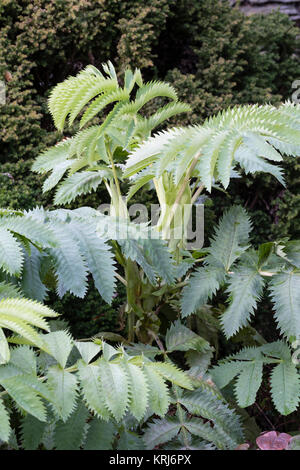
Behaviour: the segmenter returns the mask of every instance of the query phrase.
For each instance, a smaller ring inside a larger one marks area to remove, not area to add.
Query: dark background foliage
[[[182,118],[173,120],[172,124],[199,124],[208,116],[236,103],[277,103],[292,96],[292,81],[300,78],[300,65],[297,57],[299,29],[286,16],[277,12],[263,16],[247,16],[226,1],[212,0],[144,0],[142,9],[140,0],[2,0],[0,6],[0,79],[7,81],[7,104],[0,107],[0,207],[29,209],[37,205],[52,207],[52,195],[41,193],[42,178],[30,172],[31,161],[45,148],[56,143],[62,137],[54,129],[47,107],[47,98],[52,87],[71,74],[75,74],[89,63],[99,66],[110,58],[117,66],[120,72],[128,66],[141,68],[147,80],[158,78],[167,80],[175,86],[181,99],[191,104],[194,111]],[[300,238],[300,196],[297,192],[300,176],[300,164],[290,158],[285,162],[287,189],[267,175],[241,178],[232,182],[227,195],[215,190],[206,202],[206,232],[210,233],[217,218],[228,205],[241,202],[254,217],[254,243],[282,237]],[[106,307],[92,287],[85,303],[68,296],[61,301],[53,298],[49,299],[60,312],[66,312],[74,333],[87,336],[101,330],[119,328],[117,306],[121,303],[122,293],[112,307]],[[73,207],[84,204],[96,207],[105,198],[101,190],[96,194],[77,200]],[[90,323],[91,308],[97,321]]]

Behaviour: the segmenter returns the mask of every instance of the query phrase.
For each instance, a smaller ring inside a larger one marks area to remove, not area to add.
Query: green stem
[[[167,220],[164,228],[163,233],[167,233],[175,215],[177,209],[178,209],[182,197],[188,184],[189,184],[192,173],[198,161],[199,157],[199,152],[194,158],[185,176],[182,184],[178,191],[177,196],[171,210],[170,214]]]
[[[72,366],[63,370],[67,371],[65,372],[74,372],[78,370],[78,367],[74,365]],[[43,382],[44,381],[47,379],[47,376],[41,376],[43,377],[38,377],[38,380]],[[5,389],[4,391],[0,393],[0,397],[7,395],[8,393]]]

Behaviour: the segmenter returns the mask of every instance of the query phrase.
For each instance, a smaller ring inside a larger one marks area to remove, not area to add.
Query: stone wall
[[[300,0],[279,0],[281,1],[267,0],[230,0],[230,4],[234,5],[238,3],[240,4],[240,8],[247,14],[260,13],[269,13],[275,9],[279,9],[280,11],[289,15],[291,19],[295,21],[299,24],[300,22]]]

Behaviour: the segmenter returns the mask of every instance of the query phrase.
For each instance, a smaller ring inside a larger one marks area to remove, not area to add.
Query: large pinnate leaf
[[[283,176],[283,172],[282,168],[276,165],[268,163],[264,158],[262,158],[258,155],[256,150],[250,148],[245,145],[241,145],[235,153],[235,159],[241,166],[244,170],[246,174],[251,173],[262,172],[269,173],[275,177],[284,187],[285,185],[285,181]]]
[[[149,229],[143,224],[136,224],[125,219],[117,218],[106,216],[100,216],[98,219],[97,232],[100,238],[105,238],[118,241],[120,245],[125,258],[129,258],[139,264],[144,271],[150,282],[155,285],[159,276],[169,284],[174,283],[175,272],[175,268],[171,254],[165,241],[161,239],[157,239]]]
[[[0,380],[0,384],[13,399],[19,407],[35,417],[40,421],[46,421],[46,410],[39,395],[39,391],[34,388],[39,388],[37,384],[29,382],[29,383],[20,375],[16,376],[10,377]]]
[[[67,139],[59,143],[42,153],[34,162],[31,169],[35,172],[43,174],[45,172],[53,170],[62,164],[66,162],[69,152],[71,143],[71,139]]]

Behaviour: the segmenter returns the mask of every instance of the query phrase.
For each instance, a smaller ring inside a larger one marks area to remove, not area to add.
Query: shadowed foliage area
[[[33,159],[43,150],[61,139],[61,134],[54,128],[47,106],[47,99],[53,86],[70,75],[74,75],[88,64],[99,66],[109,58],[117,64],[119,73],[129,65],[141,68],[146,79],[166,79],[176,88],[180,99],[192,105],[192,112],[171,118],[171,124],[201,123],[206,117],[234,104],[279,102],[290,97],[292,92],[291,83],[300,76],[300,66],[296,55],[299,31],[287,16],[275,12],[266,16],[253,15],[248,17],[225,1],[165,0],[145,1],[142,10],[138,0],[119,1],[115,0],[34,0],[4,0],[0,6],[0,77],[5,80],[7,88],[7,104],[1,107],[0,120],[0,207],[31,209],[37,205],[53,208],[51,196],[40,192],[44,177],[34,174],[30,170]],[[300,238],[298,183],[300,175],[299,163],[292,159],[284,161],[287,189],[268,175],[240,178],[232,182],[230,194],[213,190],[211,197],[206,199],[206,236],[210,234],[215,223],[224,210],[233,203],[245,205],[251,215],[255,229],[252,236],[255,243],[282,237]],[[100,187],[97,193],[80,198],[68,208],[87,204],[96,208],[100,202],[107,202],[105,194]],[[89,308],[84,303],[77,305],[78,316],[89,318]],[[62,300],[63,308],[72,310],[72,301],[67,298]],[[158,98],[154,105],[149,104],[147,111],[152,112],[161,103]],[[108,317],[116,318],[113,309]],[[118,327],[112,319],[111,329]],[[257,321],[265,322],[263,314]],[[70,133],[77,129],[75,123]],[[147,196],[151,203],[151,192]]]

